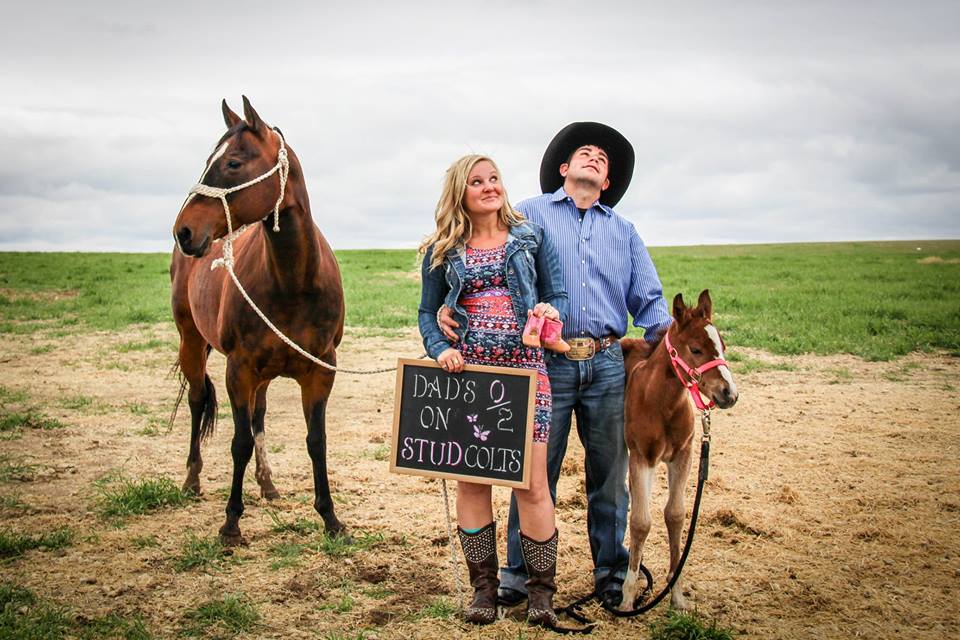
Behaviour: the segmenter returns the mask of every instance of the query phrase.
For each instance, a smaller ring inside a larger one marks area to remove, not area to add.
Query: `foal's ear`
[[[222,99],[222,112],[227,129],[231,128],[240,122],[241,118],[234,112],[229,107],[225,99]]]
[[[266,130],[266,126],[258,114],[253,108],[248,99],[244,94],[243,99],[244,112],[245,118],[251,130],[255,132],[260,132]]]
[[[712,317],[712,301],[708,289],[704,289],[699,296],[697,309],[700,316],[709,321]]]
[[[677,322],[682,322],[682,321],[687,310],[687,308],[683,300],[682,293],[678,293],[674,298],[673,303],[673,315]]]

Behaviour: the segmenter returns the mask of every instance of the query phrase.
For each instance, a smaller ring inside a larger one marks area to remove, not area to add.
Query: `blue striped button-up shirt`
[[[587,210],[581,223],[576,205],[562,187],[555,192],[524,200],[515,207],[528,218],[542,226],[557,248],[564,282],[569,296],[569,315],[565,322],[563,334],[565,338],[592,336],[598,338],[611,334],[623,338],[627,329],[627,312],[634,317],[634,325],[645,329],[645,337],[651,339],[669,326],[672,320],[663,297],[661,282],[647,250],[632,223],[617,214],[610,208],[597,202]]]

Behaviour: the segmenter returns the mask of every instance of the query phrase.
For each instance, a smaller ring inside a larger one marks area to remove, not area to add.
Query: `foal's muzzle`
[[[711,395],[712,400],[716,403],[717,407],[723,409],[727,409],[733,406],[737,402],[738,396],[736,389],[731,389],[729,385],[724,384],[719,390]]]

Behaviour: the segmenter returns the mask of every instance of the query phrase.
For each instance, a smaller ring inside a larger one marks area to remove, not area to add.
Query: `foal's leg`
[[[280,495],[272,481],[272,470],[267,459],[264,429],[264,419],[266,408],[266,393],[270,381],[265,381],[256,391],[255,407],[252,420],[256,469],[255,476],[261,490],[261,496],[269,500],[279,499]]]
[[[187,461],[187,474],[182,487],[183,491],[199,495],[201,491],[200,482],[200,474],[203,467],[200,445],[202,436],[206,436],[215,423],[217,408],[216,396],[213,385],[205,371],[209,347],[191,322],[188,326],[179,327],[181,335],[179,354],[179,365],[188,385],[188,400],[191,416],[191,432],[189,450]]]
[[[234,417],[234,433],[231,448],[233,463],[233,474],[230,494],[226,508],[226,520],[219,533],[222,543],[229,546],[245,543],[239,527],[239,522],[244,510],[242,495],[244,474],[253,452],[254,444],[251,427],[252,407],[255,401],[255,391],[258,385],[249,368],[245,368],[228,359],[226,380]]]
[[[325,410],[334,380],[334,374],[318,367],[298,381],[301,387],[303,409],[308,429],[306,444],[312,463],[315,488],[315,498],[314,507],[324,521],[327,532],[333,534],[345,532],[345,527],[336,517],[329,487],[326,456]]]
[[[651,528],[651,494],[655,468],[650,466],[643,457],[631,451],[629,462],[629,482],[631,505],[630,514],[630,544],[628,569],[623,588],[622,610],[627,611],[634,609],[635,602],[645,585],[641,584],[639,577],[643,554],[643,546]]]
[[[691,466],[691,448],[689,443],[685,448],[679,451],[667,465],[668,471],[669,498],[664,510],[664,517],[668,532],[670,559],[670,571],[668,580],[672,577],[680,558],[681,550],[681,538],[685,516],[684,494]],[[678,579],[671,591],[671,606],[681,610],[689,608],[683,593],[682,579]]]

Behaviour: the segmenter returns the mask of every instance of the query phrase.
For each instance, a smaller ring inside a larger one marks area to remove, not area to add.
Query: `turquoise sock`
[[[465,533],[470,534],[475,534],[479,532],[484,527],[480,527],[471,529],[466,529],[461,527],[461,528]]]

